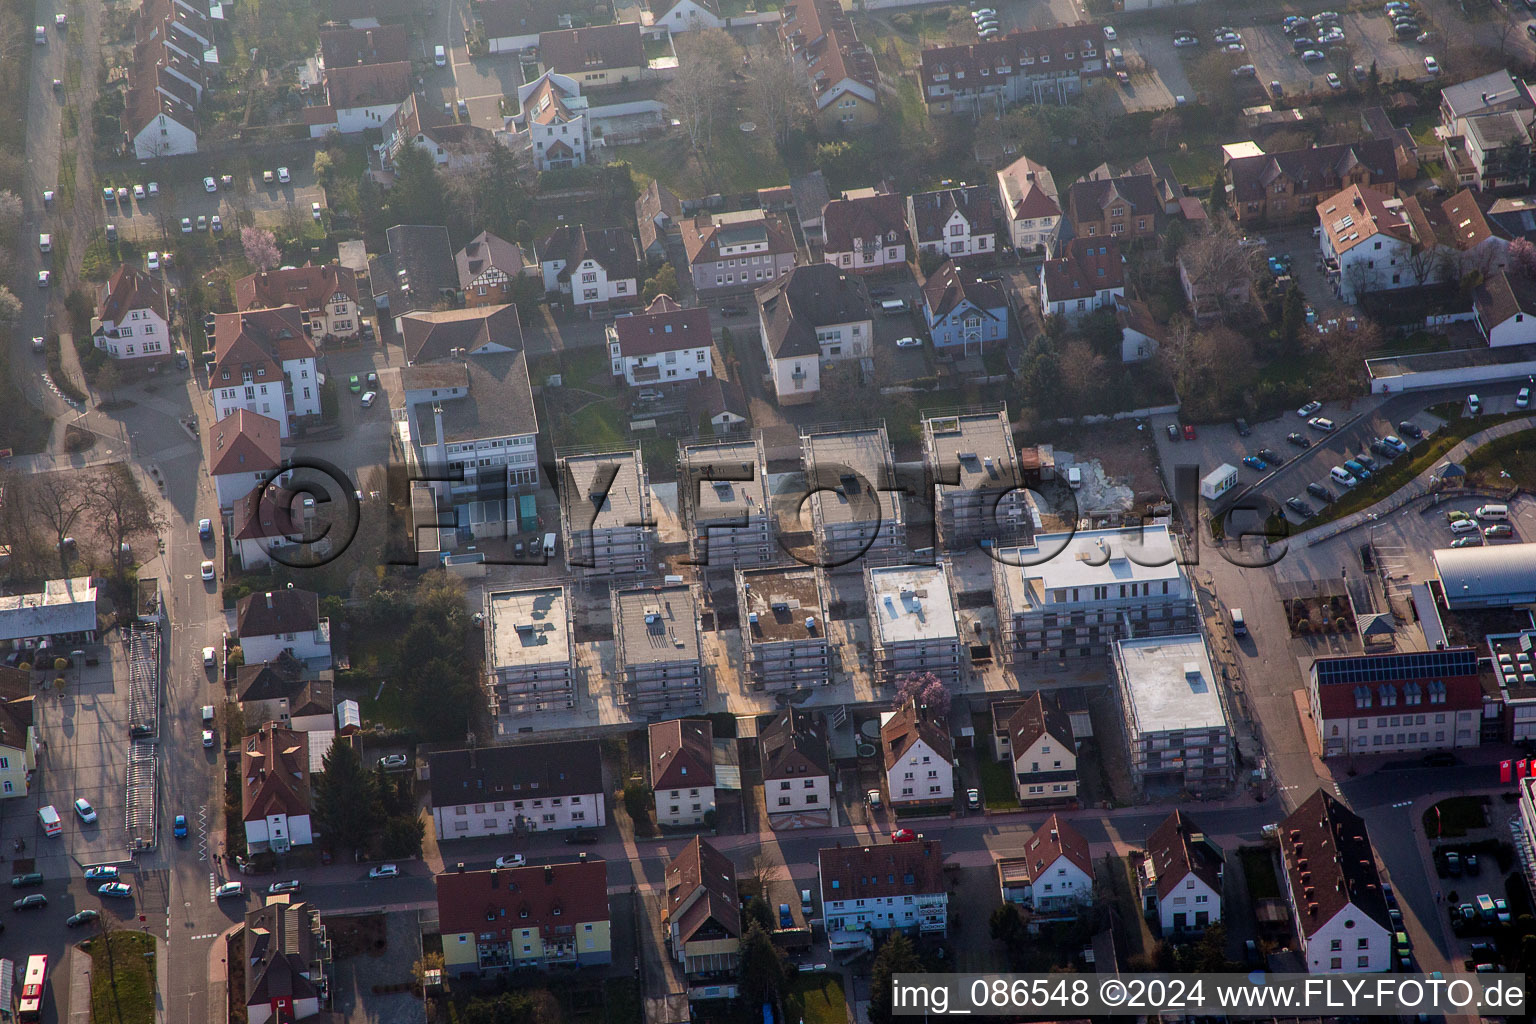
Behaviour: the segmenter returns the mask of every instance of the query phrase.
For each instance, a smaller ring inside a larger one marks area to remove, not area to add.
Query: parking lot
[[[209,194],[199,178],[186,181],[158,180],[160,196],[107,201],[99,190],[94,201],[104,203],[106,222],[115,224],[121,238],[145,242],[179,238],[182,233],[180,218],[190,218],[196,231],[197,217],[220,216],[225,234],[238,232],[237,212],[249,211],[259,226],[279,226],[295,211],[303,217],[311,216],[312,204],[318,202],[323,210],[326,205],[323,190],[314,179],[310,157],[289,166],[289,184],[276,181],[277,160],[269,168],[255,168],[243,182],[239,178]],[[146,174],[110,180],[110,185],[130,187],[134,184],[146,184],[151,180]],[[227,172],[234,178],[235,172],[208,166],[204,173],[219,179]],[[275,180],[269,185],[263,182],[262,170],[273,170]]]
[[[62,693],[50,680],[46,688],[38,691],[36,707],[40,734],[48,738],[31,793],[23,800],[5,802],[0,848],[10,851],[19,836],[40,870],[51,880],[74,877],[83,865],[127,862],[130,856],[127,839],[125,770],[129,752],[129,707],[127,662],[119,645],[85,647],[88,657],[98,657],[100,665],[66,669]],[[36,811],[47,804],[57,808],[62,827],[60,836],[46,837]],[[96,812],[97,820],[87,824],[74,810],[74,800],[84,797]]]

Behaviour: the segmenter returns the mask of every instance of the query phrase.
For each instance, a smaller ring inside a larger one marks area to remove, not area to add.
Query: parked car
[[[1293,432],[1288,434],[1286,440],[1294,446],[1304,449],[1311,447],[1311,441],[1300,433]]]
[[[212,523],[210,518],[201,518],[198,523],[198,531],[199,539],[203,541],[208,541],[213,539]]]
[[[1321,51],[1314,49],[1305,51],[1301,55],[1301,61],[1308,63],[1313,63],[1325,60],[1327,56]]]
[[[895,344],[899,348],[908,348],[921,347],[922,343],[920,339],[914,336],[906,336],[897,339]]]
[[[1306,519],[1313,517],[1316,514],[1312,507],[1298,497],[1293,496],[1286,499],[1285,504],[1301,518]]]
[[[268,885],[267,891],[269,895],[276,895],[299,892],[301,888],[301,882],[296,879],[276,881]]]
[[[968,808],[973,810],[980,809],[982,805],[980,790],[973,788],[967,790],[966,797]]]
[[[793,918],[790,906],[786,903],[782,903],[778,905],[778,911],[779,927],[782,929],[789,929],[793,927]]]
[[[1399,436],[1390,434],[1382,438],[1382,442],[1399,454],[1408,452],[1408,446]]]
[[[1299,418],[1306,419],[1316,414],[1322,407],[1321,403],[1317,401],[1310,401],[1296,411]]]
[[[1435,57],[1431,56],[1426,56],[1423,61],[1426,72],[1435,77],[1441,73],[1441,68]]]
[[[83,877],[88,881],[116,881],[119,877],[119,870],[116,866],[108,865],[100,865],[84,868]]]
[[[40,893],[34,893],[13,901],[13,910],[18,911],[45,908],[48,904],[47,897]]]
[[[210,224],[212,231],[217,233],[223,231],[223,223],[220,215],[216,214],[210,218]]]
[[[377,398],[377,393],[374,391],[367,391],[361,396],[360,405],[364,408],[370,408]]]
[[[1324,432],[1332,432],[1335,428],[1335,423],[1330,419],[1323,417],[1314,417],[1308,420],[1308,425],[1314,429]]]
[[[1255,452],[1255,455],[1269,465],[1276,466],[1283,464],[1284,460],[1277,452],[1267,447],[1262,447]]]
[[[174,819],[173,826],[173,834],[174,838],[185,838],[188,834],[187,820],[185,814],[177,814]]]
[[[82,797],[75,800],[74,804],[74,808],[83,823],[93,823],[97,821],[97,814],[89,801]]]
[[[1185,441],[1192,441],[1196,439],[1196,431],[1194,426],[1190,424],[1185,424],[1183,427],[1183,436]]]
[[[28,872],[12,876],[10,885],[14,888],[22,888],[39,886],[44,884],[44,875],[40,872]]]
[[[243,897],[245,894],[245,888],[243,883],[239,881],[232,881],[219,885],[214,891],[215,899],[221,899],[235,897]]]
[[[211,176],[205,176],[202,180],[204,190],[208,193],[215,193],[219,190],[216,180]]]
[[[1314,482],[1307,485],[1307,492],[1313,496],[1326,503],[1331,503],[1333,499],[1332,492],[1323,484]]]
[[[409,767],[409,760],[407,756],[402,754],[393,754],[380,757],[377,762],[378,767],[386,771],[393,770],[401,770]]]
[[[1459,537],[1453,541],[1450,546],[1453,548],[1464,548],[1476,546],[1482,546],[1484,542],[1481,535],[1475,534]]]
[[[214,563],[210,560],[202,560],[200,567],[200,576],[203,581],[211,581],[215,579],[215,572]]]
[[[349,376],[348,383],[349,389],[353,394],[360,393],[362,389],[361,382],[359,375],[354,373]]]
[[[99,887],[96,891],[99,896],[114,898],[132,898],[132,886],[122,882],[110,882]]]
[[[1241,461],[1246,466],[1261,473],[1267,469],[1267,465],[1263,460],[1251,455],[1249,456],[1244,456]]]
[[[1401,434],[1413,440],[1421,440],[1425,434],[1424,430],[1411,421],[1403,421],[1398,424],[1398,429]]]
[[[586,830],[578,830],[567,835],[564,840],[566,844],[571,845],[592,844],[597,842],[599,837],[595,832]]]
[[[280,166],[277,171],[277,177],[279,182],[285,184],[290,183],[291,179],[289,169],[285,166]]]
[[[526,859],[524,854],[513,854],[496,858],[494,867],[501,868],[520,867],[526,865]]]
[[[1177,442],[1182,438],[1177,424],[1171,423],[1166,427],[1170,441]]]
[[[100,912],[94,909],[85,909],[67,918],[65,923],[67,927],[76,927],[99,920]]]
[[[1338,91],[1343,89],[1343,82],[1336,73],[1330,72],[1325,76],[1325,80],[1329,88],[1332,90]]]
[[[1513,536],[1513,529],[1511,525],[1502,523],[1488,526],[1484,531],[1484,535],[1489,538],[1507,538]]]
[[[1233,68],[1231,73],[1234,78],[1252,78],[1256,77],[1257,71],[1255,66],[1251,64],[1245,64],[1237,67]]]
[[[377,879],[398,877],[399,873],[399,867],[395,864],[383,864],[370,869],[368,878],[373,879]]]
[[[909,829],[905,828],[898,828],[891,833],[891,839],[893,843],[908,843],[916,841],[917,837],[916,833]]]
[[[1522,387],[1516,395],[1515,405],[1517,409],[1525,409],[1530,406],[1531,396],[1531,389],[1528,387]]]

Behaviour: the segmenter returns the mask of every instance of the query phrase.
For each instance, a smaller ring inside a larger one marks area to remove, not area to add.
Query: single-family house
[[[915,251],[938,254],[954,259],[994,254],[997,248],[996,203],[990,186],[962,186],[911,195],[907,201],[907,222]]]
[[[543,68],[574,79],[584,88],[618,85],[637,81],[646,76],[648,65],[640,25],[634,21],[614,24],[546,31],[540,35],[538,45],[540,62]]]
[[[1044,262],[1041,267],[1039,297],[1043,315],[1058,315],[1075,322],[1089,312],[1103,308],[1112,308],[1117,297],[1125,297],[1124,263],[1117,241],[1112,237],[1092,238],[1076,237],[1062,245],[1057,256]]]
[[[1491,347],[1536,343],[1536,283],[1523,274],[1499,271],[1474,291],[1473,302],[1477,325]]]
[[[294,304],[281,307],[215,314],[214,347],[215,360],[208,381],[216,420],[222,420],[241,407],[277,421],[284,439],[299,422],[319,418],[321,406],[316,347],[305,328],[302,309]]]
[[[814,402],[820,386],[821,363],[871,357],[874,338],[873,314],[867,287],[857,275],[846,274],[828,263],[795,267],[785,278],[766,285],[757,292],[761,341],[778,401],[784,405]]]
[[[660,261],[666,258],[668,240],[679,236],[683,216],[681,203],[678,197],[654,178],[636,201],[636,217],[638,226],[641,255],[648,261]]]
[[[665,27],[673,36],[690,31],[725,27],[728,22],[722,15],[718,0],[652,0],[650,6],[651,26]]]
[[[1113,298],[1116,317],[1121,331],[1121,347],[1122,361],[1126,363],[1149,360],[1168,337],[1166,328],[1154,319],[1147,304],[1138,300],[1118,295]]]
[[[469,355],[509,354],[521,352],[524,346],[522,329],[516,305],[477,305],[459,309],[426,312],[418,311],[396,318],[396,331],[401,338],[408,366],[414,367],[451,360],[458,361]],[[433,398],[448,398],[448,394],[440,393]],[[450,390],[439,386],[438,392]],[[414,395],[407,398],[414,405]]]
[[[1067,214],[1076,237],[1092,238],[1108,236],[1122,241],[1155,238],[1161,225],[1164,210],[1155,175],[1147,174],[1122,175],[1080,179],[1069,186]]]
[[[162,279],[128,263],[119,266],[99,292],[93,335],[95,347],[104,351],[115,360],[125,361],[169,359],[174,349],[169,330],[169,311]]]
[[[693,981],[735,976],[739,972],[742,929],[742,902],[738,892],[736,870],[731,860],[697,835],[667,866],[664,882],[665,892],[662,908],[662,925],[670,954],[683,968],[684,977]]]
[[[298,732],[332,731],[336,728],[334,686],[330,672],[321,672],[321,678],[305,678],[304,666],[292,657],[285,654],[272,662],[238,666],[235,673],[235,694],[249,729],[269,721]]]
[[[1001,726],[1007,730],[1008,745],[1004,755],[1011,767],[1010,775],[1016,797],[1022,806],[1076,803],[1078,796],[1077,753],[1071,722],[1055,700],[1037,691],[1019,704]]]
[[[1423,192],[1403,198],[1403,212],[1408,222],[1414,243],[1409,265],[1415,284],[1458,282],[1475,273],[1485,281],[1508,266],[1508,249],[1512,236],[1499,221],[1486,213],[1495,203],[1491,196],[1467,188],[1439,200]]]
[[[1138,868],[1144,913],[1158,917],[1165,937],[1190,932],[1201,932],[1222,920],[1223,874],[1223,855],[1221,849],[1181,810],[1175,809],[1148,838],[1145,854]]]
[[[701,825],[713,819],[716,801],[712,726],[708,720],[674,719],[668,721],[651,723],[649,727],[650,777],[658,825],[670,827]]]
[[[1384,198],[1377,190],[1353,185],[1319,204],[1316,209],[1320,224],[1320,248],[1326,270],[1337,295],[1345,302],[1356,303],[1367,292],[1415,286],[1419,283],[1412,268],[1413,237],[1401,200]]]
[[[871,125],[878,121],[880,107],[879,76],[872,52],[858,38],[849,15],[837,0],[789,0],[783,7],[778,25],[779,40],[786,54],[802,72],[811,89],[817,120],[824,129],[846,129]]]
[[[517,297],[514,286],[519,278],[539,276],[538,264],[518,244],[507,241],[488,231],[482,231],[455,254],[460,289],[468,308],[512,304]]]
[[[290,894],[266,896],[262,905],[246,913],[244,931],[245,1016],[248,1024],[266,1024],[270,1021],[295,1022],[320,1014],[322,1005],[329,1005],[329,980],[327,975],[332,958],[332,946],[319,912],[308,903],[296,902]]]
[[[304,108],[304,121],[309,127],[311,138],[323,138],[329,133],[353,134],[372,129],[383,129],[403,103],[412,97],[414,81],[411,62],[396,61],[391,63],[348,65],[325,69],[321,75],[326,103]]]
[[[473,7],[489,54],[500,54],[529,50],[538,46],[540,34],[571,26],[571,14],[542,0],[482,0]]]
[[[881,713],[881,751],[889,801],[894,810],[947,809],[952,805],[954,796],[954,747],[947,719],[911,699],[897,711]]]
[[[817,855],[821,907],[829,944],[834,953],[871,946],[871,933],[901,932],[924,935],[945,935],[948,923],[948,887],[944,879],[942,841],[923,839],[910,842],[822,848]]]
[[[906,265],[908,237],[905,219],[905,205],[901,195],[880,193],[856,198],[842,198],[828,202],[822,212],[823,260],[845,271],[868,273],[899,269]]]
[[[383,125],[381,141],[376,148],[382,167],[392,168],[406,146],[413,146],[428,154],[436,166],[452,171],[472,170],[481,166],[489,157],[497,143],[494,133],[484,128],[467,122],[458,122],[420,99],[413,93],[406,98]]]
[[[354,270],[337,263],[311,264],[261,271],[235,281],[236,307],[240,310],[266,309],[292,305],[300,309],[311,337],[320,342],[356,339],[362,330],[359,309],[360,295]]]
[[[246,665],[274,661],[284,653],[300,662],[313,664],[319,668],[329,668],[331,659],[330,621],[320,615],[318,597],[314,592],[291,588],[250,594],[238,600],[236,607],[236,631]]]
[[[1057,189],[1050,171],[1042,164],[1025,155],[997,173],[1003,218],[1007,225],[1011,245],[1021,254],[1050,254],[1061,231],[1063,214]]]
[[[242,408],[234,410],[229,416],[210,425],[208,435],[208,473],[214,480],[219,509],[232,512],[247,496],[274,478],[282,467],[280,423],[268,417]]]
[[[9,666],[0,666],[0,801],[28,795],[37,768],[40,739],[34,711],[34,696],[29,674]]]
[[[923,309],[931,340],[935,348],[940,351],[955,350],[962,355],[978,354],[988,344],[1006,341],[1009,333],[1008,306],[1002,287],[996,282],[979,278],[974,271],[967,272],[951,260],[946,262],[922,285]]]
[[[593,316],[612,308],[637,305],[639,301],[639,258],[634,237],[625,228],[589,229],[582,225],[561,225],[538,247],[545,292],[569,295],[574,308]]]
[[[1301,943],[1301,951],[1308,973],[1337,974],[1386,971],[1392,969],[1392,925],[1365,820],[1320,788],[1279,824],[1278,834],[1282,865],[1282,881]]]
[[[1088,841],[1069,822],[1053,814],[1030,836],[1021,855],[1000,859],[999,870],[1003,876],[1005,899],[1025,907],[1038,916],[1070,916],[1092,903],[1094,874]]]
[[[314,835],[311,817],[312,799],[309,749],[310,735],[268,722],[242,740],[240,752],[242,819],[248,850],[253,853],[263,852],[284,853],[293,847],[311,844]]]
[[[830,825],[834,823],[830,755],[825,723],[821,716],[792,707],[775,715],[759,732],[758,740],[763,778],[763,797],[771,828],[776,830]]]
[[[592,143],[588,113],[589,101],[582,93],[582,86],[576,77],[547,70],[537,78],[518,87],[519,113],[512,119],[518,130],[519,144],[529,155],[536,171],[566,169],[586,164]]]
[[[399,317],[416,310],[433,310],[458,301],[458,275],[446,227],[439,225],[394,225],[386,230],[387,252],[370,256],[368,267],[370,287],[381,321],[388,317]]]
[[[786,275],[796,264],[797,248],[791,227],[782,214],[751,209],[719,214],[703,212],[681,222],[680,230],[693,284],[702,301],[717,295],[759,288]]]
[[[411,58],[409,31],[404,24],[386,24],[375,27],[356,28],[348,27],[327,29],[320,32],[320,63],[322,68],[407,61]]]

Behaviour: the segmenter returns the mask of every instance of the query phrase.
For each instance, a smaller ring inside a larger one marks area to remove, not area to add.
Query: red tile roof
[[[412,94],[412,64],[408,61],[395,61],[388,63],[346,66],[326,69],[324,79],[328,105],[337,110],[367,106],[398,105]]]
[[[387,24],[369,28],[345,28],[322,31],[320,35],[322,62],[328,68],[359,64],[378,64],[410,61],[409,35],[405,25]]]
[[[258,821],[272,814],[299,816],[310,813],[310,788],[307,734],[284,728],[268,721],[255,733],[244,738],[241,751],[242,821]]]
[[[1015,758],[1022,757],[1043,736],[1048,735],[1068,750],[1075,750],[1075,742],[1070,720],[1060,709],[1054,698],[1048,701],[1042,693],[1037,691],[1029,696],[1007,721],[1012,752]]]
[[[208,473],[214,476],[235,473],[252,473],[276,470],[281,464],[280,424],[269,417],[241,408],[209,427]]]
[[[609,920],[606,861],[589,858],[585,861],[505,869],[445,872],[435,877],[440,932],[445,935],[463,934],[490,935],[493,941],[506,941],[522,929],[535,929],[546,940],[575,925]]]
[[[938,839],[896,844],[892,843],[864,846],[824,848],[818,854],[820,884],[823,901],[842,901],[944,893],[942,842]]]
[[[677,924],[682,939],[740,937],[742,931],[740,898],[738,894],[735,868],[730,859],[696,836],[668,866],[665,876],[666,895],[663,910],[668,921]],[[705,930],[711,920],[716,926]]]
[[[267,371],[260,380],[280,381],[283,361],[315,357],[315,347],[304,331],[301,309],[290,305],[276,308],[247,310],[243,312],[215,314],[215,364],[212,385],[217,388],[219,381],[240,381],[245,368]]]
[[[240,279],[235,283],[236,307],[241,310],[262,309],[294,304],[304,311],[315,311],[327,305],[338,292],[355,304],[359,299],[355,271],[337,264],[329,263],[317,266],[312,264],[260,272]]]
[[[1059,257],[1045,262],[1042,272],[1050,302],[1092,297],[1099,290],[1122,288],[1124,284],[1124,268],[1118,244],[1113,238],[1074,238],[1067,243]]]
[[[953,756],[953,744],[946,719],[919,707],[911,699],[880,728],[885,767],[890,770],[920,739],[938,756],[947,761]]]
[[[791,0],[782,8],[779,32],[781,41],[803,64],[820,108],[845,91],[837,86],[849,81],[863,85],[867,93],[866,98],[878,103],[878,74],[872,52],[858,39],[848,14],[837,0]]]
[[[1087,840],[1071,825],[1054,813],[1037,830],[1026,845],[1025,857],[1030,877],[1036,880],[1040,879],[1049,867],[1063,857],[1083,871],[1091,880],[1094,876],[1093,865]]]
[[[1222,891],[1222,857],[1206,840],[1203,831],[1177,808],[1147,839],[1147,855],[1154,869],[1159,897],[1167,898],[1191,872],[1219,895]]]
[[[668,296],[662,295],[652,302],[643,313],[617,319],[613,325],[621,354],[626,357],[650,355],[690,348],[709,348],[713,344],[709,311],[703,308],[683,308]]]
[[[1004,204],[1008,202],[1009,192],[1015,196],[1011,209],[1005,209],[1005,214],[1014,219],[1030,219],[1061,216],[1062,212],[1058,204],[1054,180],[1048,168],[1025,155],[998,173],[999,181],[1007,183],[1007,189],[1003,196]]]
[[[120,324],[128,313],[137,310],[152,310],[163,319],[168,318],[165,292],[160,280],[132,265],[124,264],[115,271],[104,287],[98,307],[98,315],[104,324]]]
[[[1350,903],[1386,930],[1392,930],[1372,848],[1364,820],[1325,791],[1318,790],[1280,824],[1280,846],[1297,924],[1305,936],[1313,936]]]
[[[715,785],[712,724],[707,720],[680,719],[650,724],[649,739],[652,790],[657,790],[711,786]]]

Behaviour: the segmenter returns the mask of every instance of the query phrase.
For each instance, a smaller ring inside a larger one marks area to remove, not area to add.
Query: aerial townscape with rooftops
[[[1465,980],[1477,990],[1536,971],[1536,0],[1362,0],[1319,11],[1299,0],[267,0],[39,0],[0,9],[0,85],[19,113],[0,128],[0,777],[0,844],[16,892],[0,927],[0,1020],[30,1024],[874,1024],[967,1014],[910,976],[951,977],[996,1019],[1112,1019],[1087,1004],[1021,1005],[1005,977],[1126,984],[1143,975]],[[1227,1011],[1147,1004],[1142,1019]],[[1388,1001],[1401,1020],[1456,1015]]]

